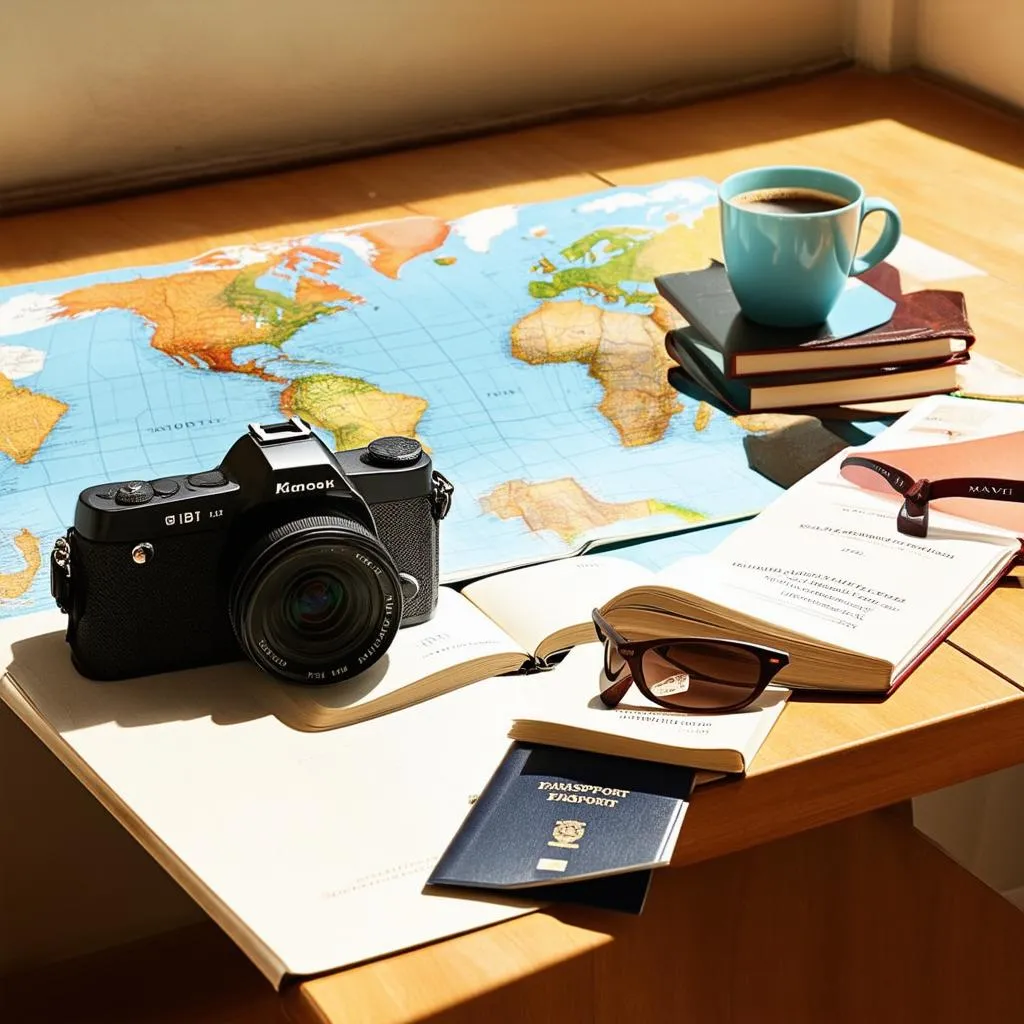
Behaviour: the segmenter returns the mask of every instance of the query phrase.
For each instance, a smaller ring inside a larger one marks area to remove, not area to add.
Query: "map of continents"
[[[48,607],[44,556],[72,519],[77,492],[92,483],[193,471],[215,465],[248,422],[300,414],[337,448],[359,447],[382,433],[418,436],[456,487],[456,503],[443,531],[442,571],[452,579],[488,568],[559,556],[594,540],[661,533],[749,514],[771,500],[775,487],[746,469],[742,434],[765,423],[733,419],[678,394],[667,384],[663,332],[677,321],[651,284],[655,274],[703,266],[717,250],[713,187],[707,181],[687,179],[649,187],[611,189],[571,200],[482,210],[450,223],[424,216],[320,232],[309,237],[221,249],[181,262],[0,289],[0,615]]]

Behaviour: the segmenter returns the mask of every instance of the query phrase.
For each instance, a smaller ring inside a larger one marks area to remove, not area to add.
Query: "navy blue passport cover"
[[[530,898],[539,895],[533,887],[563,885],[661,866],[669,861],[693,785],[693,769],[538,745],[513,743],[429,877],[428,884],[506,890],[529,890]]]
[[[653,871],[647,869],[574,881],[565,881],[555,884],[544,884],[512,890],[484,889],[479,886],[455,886],[444,883],[427,887],[426,892],[441,890],[445,895],[460,893],[482,899],[484,891],[489,897],[511,902],[525,902],[532,906],[557,902],[580,905],[638,915],[642,912],[650,887]]]

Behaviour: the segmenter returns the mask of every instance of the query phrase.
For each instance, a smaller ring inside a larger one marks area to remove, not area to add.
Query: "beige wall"
[[[1024,0],[918,0],[918,20],[916,46],[916,61],[922,67],[948,76],[1024,108]]]
[[[835,60],[842,56],[845,0],[716,0],[710,3],[650,0],[631,5],[618,0],[522,0],[508,3],[466,0],[297,0],[285,3],[233,0],[22,0],[0,4],[0,202],[21,192],[66,192],[327,153],[389,139],[411,137],[648,92],[662,93]]]

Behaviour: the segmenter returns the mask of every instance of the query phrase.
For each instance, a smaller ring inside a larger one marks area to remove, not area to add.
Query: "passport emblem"
[[[578,841],[584,836],[586,828],[586,822],[574,820],[558,820],[552,832],[552,840],[548,842],[547,846],[568,849],[579,849]]]

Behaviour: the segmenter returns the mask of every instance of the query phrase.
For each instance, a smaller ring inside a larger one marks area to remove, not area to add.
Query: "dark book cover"
[[[679,367],[669,369],[668,380],[679,389],[679,369],[728,411],[734,414],[781,411],[894,400],[948,392],[956,388],[955,367],[968,360],[967,352],[962,352],[939,360],[902,366],[858,368],[787,374],[769,374],[733,379],[724,377],[715,364],[706,358],[700,337],[693,328],[679,328],[666,334],[666,351]]]
[[[704,270],[658,276],[654,281],[661,295],[678,310],[697,333],[704,358],[726,379],[750,375],[837,369],[857,370],[940,360],[958,352],[966,352],[974,342],[962,293],[932,289],[903,294],[898,270],[884,262],[854,280],[824,324],[803,328],[774,328],[758,324],[742,315],[722,264],[716,262]]]
[[[544,890],[601,881],[611,884],[613,876],[636,875],[618,884],[646,893],[645,876],[651,868],[667,865],[677,840],[694,781],[694,769],[539,745],[513,743],[434,869],[426,884],[488,889],[540,898]],[[594,885],[590,889],[600,895],[601,887]]]

